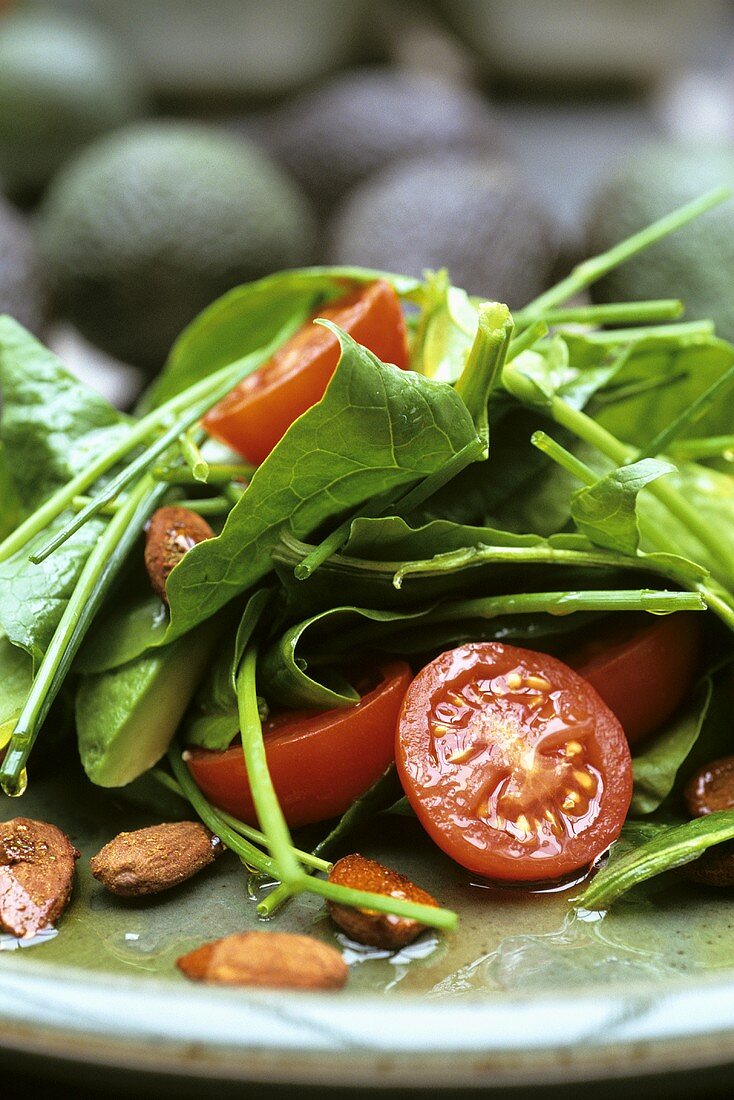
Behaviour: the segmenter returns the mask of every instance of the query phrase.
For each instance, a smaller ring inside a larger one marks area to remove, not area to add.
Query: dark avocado
[[[599,302],[678,297],[685,303],[686,319],[713,318],[720,336],[734,339],[734,296],[730,287],[734,270],[734,201],[729,200],[620,266],[590,288],[593,299]],[[617,167],[598,189],[589,208],[586,248],[588,256],[602,251],[681,205],[720,185],[734,186],[734,153],[728,147],[656,145],[638,150]]]
[[[29,224],[24,217],[0,196],[0,314],[7,313],[36,334],[42,333],[45,314],[45,298],[41,266]]]
[[[159,367],[181,329],[211,301],[235,285],[280,269],[302,265],[311,259],[314,233],[311,209],[295,184],[257,146],[209,126],[176,122],[154,122],[123,129],[89,146],[55,178],[38,213],[39,241],[52,278],[59,309],[92,342],[118,358],[151,371]]]
[[[320,213],[325,216],[351,188],[371,174],[402,158],[443,150],[472,150],[495,153],[501,145],[500,126],[492,110],[477,93],[434,76],[366,66],[343,74],[280,108],[259,124],[258,138],[301,184]]]
[[[447,268],[453,282],[472,293],[503,302],[513,308],[524,305],[550,284],[558,247],[545,214],[527,193],[513,168],[504,162],[477,156],[437,154],[393,165],[356,188],[336,214],[328,236],[328,258],[331,262],[357,264],[419,276],[427,269]]]

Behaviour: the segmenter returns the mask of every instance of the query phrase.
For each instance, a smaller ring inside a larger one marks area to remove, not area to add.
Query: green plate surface
[[[117,832],[157,820],[116,793],[98,790],[72,771],[36,779],[22,800],[0,799],[1,820],[21,814],[58,823],[81,851],[73,902],[59,922],[58,934],[26,948],[0,938],[0,1047],[213,1078],[314,1083],[408,1084],[499,1087],[519,1081],[581,1079],[734,1062],[734,894],[693,888],[668,876],[632,893],[609,914],[568,915],[575,888],[540,893],[479,885],[433,848],[412,819],[385,816],[359,837],[354,848],[405,871],[461,914],[459,931],[444,939],[428,934],[409,949],[391,956],[337,939],[352,969],[347,991],[331,997],[216,990],[188,984],[174,967],[176,957],[207,939],[258,925],[246,872],[229,852],[191,882],[171,892],[143,900],[120,900],[107,895],[91,876],[87,858]],[[334,942],[334,932],[318,898],[303,897],[283,911],[272,926],[303,931]]]

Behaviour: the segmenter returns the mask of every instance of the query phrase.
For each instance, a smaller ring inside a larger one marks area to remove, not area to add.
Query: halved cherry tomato
[[[632,789],[631,758],[621,725],[592,687],[570,668],[551,656],[497,643],[477,643],[448,651],[426,666],[413,681],[405,697],[398,722],[396,753],[399,774],[409,801],[429,835],[449,856],[474,873],[498,880],[539,881],[559,878],[588,865],[618,836],[630,804]]]
[[[380,682],[353,707],[335,709],[320,713],[284,712],[264,723],[266,754],[272,780],[288,824],[293,827],[319,822],[341,814],[378,779],[394,759],[395,727],[400,706],[412,676],[409,666],[403,661],[391,661],[379,666]],[[253,825],[257,822],[241,746],[237,744],[224,751],[218,752],[193,748],[186,753],[186,760],[193,778],[206,797],[216,806]]]
[[[262,462],[296,419],[322,397],[338,363],[340,353],[337,338],[324,327],[309,321],[266,363],[242,382],[204,417],[204,426],[211,435],[227,444],[253,464]],[[378,280],[319,310],[315,316],[330,319],[384,361],[404,369],[409,365],[406,326],[397,294],[387,282]]]
[[[568,663],[593,686],[620,721],[629,742],[633,744],[652,733],[674,715],[688,694],[695,680],[702,644],[702,625],[699,615],[682,612],[641,622],[636,619],[630,624],[623,622],[617,635],[594,641],[568,658]]]

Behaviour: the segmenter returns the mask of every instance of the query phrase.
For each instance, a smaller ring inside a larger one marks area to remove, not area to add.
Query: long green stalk
[[[681,316],[684,310],[683,303],[677,299],[663,299],[636,302],[608,303],[545,310],[542,320],[549,326],[564,324],[601,325],[608,324],[639,324],[646,322],[672,320]],[[525,309],[521,309],[514,314],[516,325],[521,326],[526,323]]]
[[[567,277],[527,305],[522,311],[523,322],[528,323],[544,315],[546,311],[565,302],[629,259],[731,197],[732,191],[727,187],[720,187],[680,207],[602,254],[587,259],[575,267]]]
[[[207,378],[189,387],[138,421],[131,424],[128,433],[112,446],[90,461],[88,465],[44,502],[0,544],[0,561],[6,560],[24,547],[34,537],[69,507],[75,497],[85,493],[87,489],[131,452],[143,444],[153,435],[176,420],[190,405],[221,389],[227,383],[231,389],[244,377],[268,359],[275,348],[289,337],[301,321],[301,317],[282,327],[276,339],[264,348],[222,368]]]
[[[271,779],[267,761],[257,698],[256,683],[257,648],[251,645],[244,655],[237,677],[238,710],[242,743],[250,788],[259,823],[267,839],[269,849],[277,864],[280,880],[296,889],[305,877],[294,854],[292,840]]]
[[[167,490],[167,486],[154,483],[150,477],[142,480],[121,504],[89,555],[47,650],[35,674],[31,688],[14,730],[0,773],[0,785],[7,794],[19,794],[22,772],[41,726],[59,690],[86,633],[148,517]]]

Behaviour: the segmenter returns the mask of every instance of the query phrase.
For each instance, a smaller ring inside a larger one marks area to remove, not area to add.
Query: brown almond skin
[[[332,919],[350,938],[367,945],[385,949],[395,950],[405,946],[417,938],[426,926],[408,918],[340,905],[330,901],[328,906]],[[337,861],[329,875],[329,881],[337,884],[436,907],[438,903],[431,895],[415,884],[405,876],[359,854],[351,854]]]
[[[347,981],[348,969],[337,949],[311,937],[286,933],[256,931],[236,934],[205,944],[177,960],[177,967],[191,980],[234,986],[253,986],[270,988],[331,991],[341,989]]]
[[[684,793],[685,801],[692,816],[701,817],[717,811],[734,808],[734,756],[727,756],[706,764],[693,775],[686,786]]]
[[[698,884],[722,888],[734,887],[734,842],[729,841],[714,846],[706,851],[697,859],[685,865],[682,870],[686,878]]]
[[[122,832],[102,848],[90,861],[91,872],[109,891],[119,896],[134,897],[158,893],[176,886],[188,879],[213,862],[223,848],[221,841],[199,822],[185,821],[158,825],[130,832]]]
[[[147,571],[153,588],[163,601],[167,604],[166,585],[169,574],[191,548],[201,542],[214,537],[214,532],[206,521],[198,514],[188,509],[175,506],[167,506],[154,511],[146,530],[145,561]]]
[[[59,917],[69,902],[74,882],[75,862],[79,855],[65,834],[52,824],[19,817],[0,824],[0,929],[22,938],[30,938]]]

